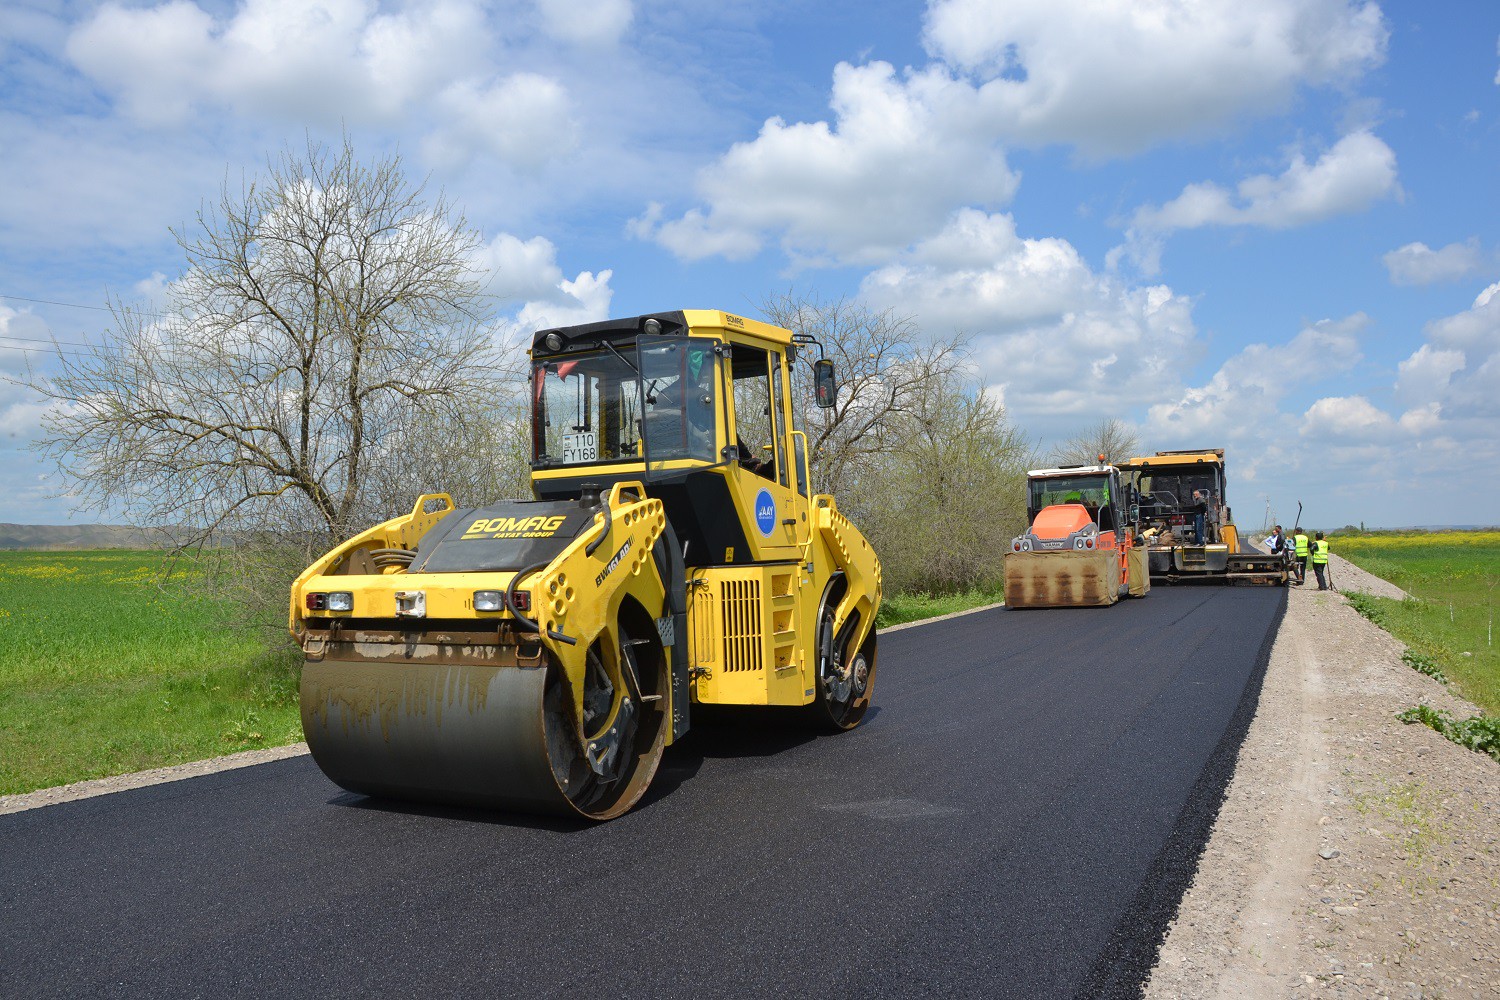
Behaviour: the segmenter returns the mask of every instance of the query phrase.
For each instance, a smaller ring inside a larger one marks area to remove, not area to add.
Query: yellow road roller
[[[315,561],[292,586],[290,626],[304,653],[300,711],[311,754],[331,780],[350,791],[376,796],[605,819],[627,812],[647,790],[665,747],[688,733],[694,704],[801,708],[815,723],[836,731],[856,727],[870,703],[876,669],[875,617],[882,597],[880,562],[866,538],[840,513],[832,495],[811,494],[806,437],[795,425],[793,365],[807,351],[816,405],[836,404],[835,368],[812,338],[721,311],[686,310],[536,332],[530,354],[532,497],[459,510],[447,494],[422,495],[408,514],[368,529]]]

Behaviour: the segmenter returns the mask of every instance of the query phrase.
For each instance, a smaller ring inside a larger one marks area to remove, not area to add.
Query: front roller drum
[[[589,744],[580,746],[565,678],[559,666],[545,662],[537,666],[452,664],[408,661],[382,662],[327,659],[305,663],[301,687],[302,722],[312,756],[330,780],[349,791],[373,796],[606,820],[624,813],[639,800],[655,774],[665,743],[665,700],[615,699],[614,720],[625,724],[614,761],[591,760]]]

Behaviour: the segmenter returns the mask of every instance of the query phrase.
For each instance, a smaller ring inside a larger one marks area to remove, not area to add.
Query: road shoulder
[[[1324,996],[1500,996],[1500,771],[1489,758],[1450,743],[1424,726],[1404,726],[1394,716],[1420,702],[1466,716],[1475,710],[1440,684],[1411,670],[1400,659],[1402,644],[1357,614],[1339,594],[1294,587],[1271,657],[1260,701],[1212,834],[1158,957],[1145,994],[1148,998]],[[1384,593],[1357,567],[1335,564],[1339,586]]]

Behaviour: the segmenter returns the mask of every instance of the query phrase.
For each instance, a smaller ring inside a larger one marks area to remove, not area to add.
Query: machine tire
[[[833,619],[838,597],[830,587],[831,596],[824,601],[818,624],[816,654],[818,663],[813,704],[809,708],[817,726],[837,733],[855,728],[862,720],[869,706],[875,679],[877,637],[873,628],[862,646],[851,654],[847,648],[839,651],[836,666],[832,657],[838,638],[833,632]],[[837,676],[828,676],[829,669],[837,669]]]
[[[548,755],[562,791],[571,807],[584,817],[595,820],[611,819],[629,810],[649,787],[663,754],[668,724],[662,709],[669,686],[664,657],[657,655],[650,670],[634,651],[644,645],[632,632],[625,620],[618,625],[620,677],[627,669],[636,677],[641,689],[640,694],[663,696],[661,701],[635,701],[636,717],[620,748],[621,759],[613,776],[605,782],[589,772],[581,782],[577,781],[580,762],[588,772],[587,762],[579,760],[575,749],[558,754],[553,736],[553,726],[561,721],[571,725],[571,708],[563,709],[550,681],[548,687]],[[575,785],[576,791],[566,791],[567,785]]]

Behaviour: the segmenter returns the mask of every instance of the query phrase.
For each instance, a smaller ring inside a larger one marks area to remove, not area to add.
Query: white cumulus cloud
[[[1213,182],[1190,184],[1178,197],[1160,206],[1143,206],[1135,212],[1127,234],[1126,251],[1147,274],[1157,271],[1163,241],[1172,231],[1210,226],[1254,226],[1281,230],[1363,210],[1379,200],[1400,195],[1395,154],[1380,138],[1365,130],[1346,135],[1311,164],[1300,151],[1293,154],[1287,167],[1280,175],[1258,174],[1240,181],[1233,192]]]
[[[1345,85],[1382,61],[1389,35],[1377,4],[1337,0],[1097,0],[934,0],[928,8],[924,38],[929,52],[976,81],[979,104],[992,127],[1007,137],[1036,143],[1065,142],[1096,152],[1132,151],[1165,139],[1219,127],[1240,117],[1284,108],[1300,86]]]
[[[1290,429],[1279,420],[1283,401],[1295,388],[1349,370],[1363,358],[1359,338],[1370,325],[1370,318],[1361,312],[1337,320],[1327,319],[1306,325],[1288,341],[1280,344],[1252,343],[1226,360],[1205,384],[1183,388],[1172,397],[1149,406],[1147,427],[1163,441],[1209,440],[1248,445],[1260,440],[1269,444]]]
[[[1413,242],[1386,253],[1382,259],[1392,282],[1398,285],[1423,285],[1460,280],[1480,273],[1485,269],[1486,261],[1477,237],[1463,242],[1456,242],[1435,250],[1420,242]]]
[[[1320,398],[1311,405],[1303,416],[1301,431],[1304,436],[1325,438],[1365,440],[1386,437],[1395,428],[1396,423],[1389,414],[1375,406],[1364,395]]]
[[[937,235],[920,242],[891,263],[870,273],[861,285],[861,298],[874,306],[912,315],[929,333],[963,332],[972,338],[978,370],[1028,430],[1045,434],[1071,432],[1080,420],[1110,407],[1120,414],[1176,384],[1181,364],[1196,353],[1191,301],[1164,286],[1130,287],[1092,270],[1069,242],[1057,238],[1028,239],[1018,236],[1011,216],[968,209],[958,212]]]
[[[577,145],[577,129],[573,120],[567,92],[556,80],[530,73],[517,73],[484,87],[468,81],[454,83],[437,96],[436,109],[441,123],[423,141],[423,151],[430,161],[449,169],[464,166],[478,153],[486,151],[515,166],[533,171],[571,151]]]
[[[716,254],[740,260],[758,253],[767,235],[778,234],[784,250],[796,257],[875,263],[939,227],[956,205],[996,206],[1011,199],[1018,181],[1001,152],[953,106],[965,101],[960,86],[940,74],[928,73],[903,78],[886,62],[856,67],[843,62],[835,69],[832,99],[834,121],[788,123],[777,117],[765,122],[756,140],[737,144],[699,175],[697,186],[707,204],[651,229],[638,219],[637,231],[646,230],[681,258],[696,259]]]
[[[247,0],[220,20],[189,0],[171,0],[160,5],[136,8],[107,2],[73,32],[67,43],[67,55],[85,73],[115,93],[126,110],[141,121],[165,125],[183,120],[197,103],[219,103],[239,110],[293,119],[390,119],[458,77],[477,71],[490,35],[481,8],[474,3],[449,0],[384,14],[365,0]]]
[[[556,247],[547,239],[539,236],[526,240],[503,232],[483,247],[474,261],[474,270],[487,278],[486,291],[495,297],[503,312],[509,313],[498,325],[497,338],[505,342],[518,343],[538,329],[600,321],[608,318],[613,291],[610,286],[613,270],[582,271],[569,280],[556,261]]]
[[[899,71],[888,63],[839,64],[834,71],[830,120],[793,123],[769,118],[755,138],[736,144],[698,174],[699,203],[664,219],[639,219],[634,226],[685,259],[753,257],[774,239],[795,261],[876,264],[937,231],[952,211],[965,206],[994,211],[1011,201],[1018,182],[1001,144],[1065,142],[1091,154],[1130,152],[1278,109],[1302,86],[1344,85],[1383,60],[1387,34],[1378,6],[1342,0],[1076,0],[933,0],[923,35],[932,63]],[[1381,141],[1361,131],[1347,138],[1315,165],[1297,158],[1281,178],[1252,178],[1241,184],[1241,205],[1225,192],[1218,213],[1280,226],[1349,209],[1391,191],[1395,159]]]
[[[630,0],[538,0],[537,5],[546,31],[556,38],[579,45],[590,46],[612,45],[618,42],[633,18],[633,9]]]
[[[495,38],[483,5],[470,0],[401,3],[389,9],[368,0],[244,0],[217,17],[189,0],[170,1],[140,8],[107,2],[70,34],[65,49],[73,64],[114,98],[119,108],[137,122],[166,130],[189,123],[195,114],[227,110],[244,119],[301,125],[402,127],[412,121],[435,123],[421,143],[433,162],[445,168],[461,167],[481,152],[512,166],[530,170],[574,147],[576,127],[566,90],[558,80],[533,72],[493,73]],[[599,0],[576,21],[590,31],[620,21],[620,0]]]

